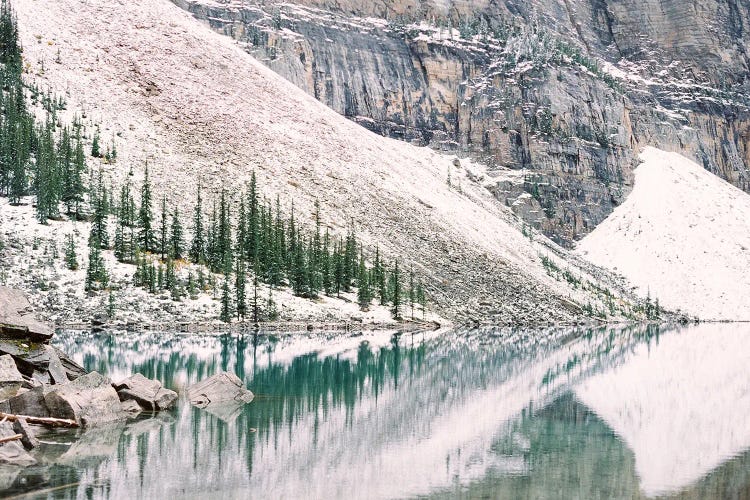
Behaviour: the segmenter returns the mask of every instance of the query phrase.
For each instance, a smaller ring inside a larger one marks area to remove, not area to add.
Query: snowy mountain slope
[[[449,157],[370,133],[338,115],[260,64],[236,46],[166,0],[146,1],[27,0],[16,4],[27,72],[41,86],[66,95],[70,115],[82,109],[89,129],[100,124],[103,141],[115,140],[119,162],[103,167],[117,182],[133,167],[135,184],[139,185],[144,163],[148,162],[157,198],[163,191],[189,211],[199,179],[210,190],[242,188],[254,168],[268,197],[279,195],[286,211],[293,200],[298,214],[309,223],[315,198],[320,201],[324,223],[339,233],[353,219],[363,242],[380,245],[386,256],[399,257],[425,279],[429,294],[438,309],[452,315],[490,318],[503,322],[531,322],[572,319],[581,313],[571,302],[596,302],[588,293],[547,276],[538,254],[549,251],[551,243],[538,236],[534,244],[520,233],[520,223],[479,185],[473,185]],[[445,180],[451,168],[454,185],[462,178],[462,189],[450,188]],[[577,274],[598,281],[571,266]]]
[[[750,393],[746,374],[750,328],[745,325],[702,325],[683,332],[670,332],[659,337],[658,341],[637,346],[622,365],[589,378],[575,389],[578,398],[601,417],[633,451],[641,489],[649,497],[675,493],[695,482],[726,461],[750,448],[750,428],[747,424],[747,416],[750,411]]]
[[[635,189],[615,212],[580,243],[579,252],[596,264],[610,268],[622,274],[644,293],[650,290],[651,298],[658,298],[662,306],[681,310],[705,320],[750,320],[750,277],[746,271],[750,266],[750,196],[710,173],[697,164],[676,153],[670,153],[647,147],[640,157],[643,163],[635,170]]]

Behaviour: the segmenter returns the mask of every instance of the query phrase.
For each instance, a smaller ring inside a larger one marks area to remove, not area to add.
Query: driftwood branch
[[[79,427],[78,423],[74,420],[56,418],[46,417],[39,417],[20,415],[7,414],[0,411],[0,418],[15,421],[21,418],[26,420],[30,424],[43,425],[53,427],[78,428]]]
[[[0,444],[7,443],[7,442],[19,440],[23,438],[23,434],[16,434],[11,436],[0,438]]]

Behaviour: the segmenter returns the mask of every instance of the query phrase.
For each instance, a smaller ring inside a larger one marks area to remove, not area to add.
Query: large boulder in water
[[[114,385],[115,388],[121,401],[136,401],[142,409],[148,411],[159,411],[168,409],[172,407],[178,398],[177,392],[164,388],[160,382],[156,380],[151,380],[140,374],[136,374]]]
[[[45,395],[45,401],[51,417],[75,420],[82,427],[92,426],[121,421],[126,417],[122,409],[119,398],[109,379],[96,372],[92,372],[63,385],[56,386]]]
[[[89,427],[123,420],[127,417],[122,408],[119,398],[109,379],[96,372],[91,372],[63,385],[46,385],[35,388],[23,394],[14,397],[9,400],[10,409],[15,414],[75,420],[81,427]]]
[[[0,285],[0,338],[11,339],[27,339],[36,342],[47,342],[54,335],[51,327],[36,317],[30,304],[24,293],[19,290]]]
[[[253,393],[245,388],[243,383],[235,374],[227,372],[223,372],[190,386],[186,389],[188,398],[190,403],[201,408],[205,408],[209,406],[231,402],[248,403],[254,398]]]

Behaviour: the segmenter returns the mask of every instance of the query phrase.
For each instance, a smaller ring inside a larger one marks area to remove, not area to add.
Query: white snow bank
[[[652,298],[658,298],[663,307],[678,309],[706,320],[750,320],[750,228],[750,196],[677,153],[668,153],[648,146],[640,156],[643,163],[636,169],[634,190],[619,208],[579,244],[579,251],[593,263],[616,270],[637,286],[644,295],[649,291]]]
[[[694,483],[727,460],[750,448],[750,428],[747,424],[747,417],[750,413],[750,383],[747,376],[747,360],[750,355],[750,327],[746,325],[705,325],[664,335],[655,342],[638,346],[625,364],[584,381],[575,391],[578,398],[601,417],[624,441],[633,452],[641,489],[648,497],[673,493]]]

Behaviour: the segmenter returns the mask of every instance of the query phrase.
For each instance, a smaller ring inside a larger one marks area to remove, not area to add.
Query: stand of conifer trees
[[[152,195],[148,166],[140,190],[140,205],[136,206],[131,170],[120,188],[116,203],[111,189],[106,188],[101,170],[89,176],[88,189],[84,180],[87,171],[82,125],[77,118],[71,127],[59,127],[56,112],[65,107],[64,100],[41,95],[41,103],[47,111],[46,119],[39,124],[27,106],[26,88],[30,91],[32,104],[40,101],[38,88],[25,86],[16,18],[8,0],[0,1],[0,196],[7,196],[12,204],[20,204],[24,196],[35,195],[36,215],[41,224],[64,215],[73,220],[90,219],[91,225],[88,246],[89,253],[85,289],[92,292],[108,288],[109,278],[101,252],[111,248],[119,261],[135,265],[134,283],[154,293],[167,289],[176,301],[187,295],[195,298],[199,291],[212,290],[216,299],[220,285],[221,320],[273,318],[277,314],[273,300],[273,289],[288,285],[297,296],[315,300],[322,295],[337,296],[357,290],[357,300],[362,310],[367,310],[374,299],[390,307],[394,318],[401,319],[409,306],[413,318],[415,302],[424,306],[424,294],[421,284],[415,284],[412,275],[409,289],[405,294],[398,261],[386,265],[377,248],[370,266],[365,249],[358,241],[352,222],[345,237],[335,237],[322,231],[319,206],[315,206],[314,227],[308,228],[300,224],[293,207],[288,219],[282,215],[279,198],[274,203],[260,196],[254,172],[245,193],[231,193],[240,201],[232,203],[230,193],[222,191],[206,220],[203,195],[199,186],[191,223],[192,236],[188,244],[178,208],[168,209],[166,198],[162,197],[160,219],[154,220]],[[98,129],[91,145],[91,155],[112,162],[117,154],[114,145],[102,154]],[[78,267],[74,240],[71,234],[66,243],[66,266],[72,270]],[[199,266],[197,278],[190,271],[186,281],[179,278],[179,269],[188,260]],[[258,299],[259,283],[270,286],[268,300]],[[114,239],[110,240],[108,222],[111,215],[115,216]],[[252,284],[252,294],[248,290],[248,278]]]
[[[86,166],[81,123],[76,119],[71,128],[57,126],[56,111],[65,107],[62,100],[55,100],[47,96],[43,97],[48,113],[44,122],[38,125],[32,112],[28,109],[24,83],[22,79],[22,60],[16,19],[8,0],[2,0],[0,6],[0,95],[0,195],[8,197],[11,203],[20,204],[24,196],[35,195],[37,219],[44,224],[50,219],[59,217],[61,205],[69,218],[81,219],[85,192],[84,178]],[[38,99],[38,90],[31,88],[32,99]]]
[[[408,308],[413,319],[416,304],[425,309],[424,289],[410,273],[409,288],[405,291],[398,261],[389,266],[381,259],[379,249],[375,250],[372,266],[368,261],[364,247],[358,242],[353,223],[345,237],[335,238],[322,230],[319,204],[315,204],[314,227],[308,228],[301,225],[293,206],[289,218],[282,216],[279,198],[273,203],[260,196],[254,171],[247,191],[236,194],[237,202],[232,202],[226,190],[222,190],[207,217],[204,211],[204,193],[198,185],[192,220],[192,239],[186,247],[178,208],[167,209],[167,198],[162,198],[159,231],[155,235],[151,202],[150,178],[146,169],[141,190],[141,205],[136,211],[129,178],[122,184],[116,217],[115,254],[120,261],[136,264],[135,284],[155,293],[161,290],[170,290],[175,300],[187,295],[194,296],[197,290],[213,290],[221,302],[221,320],[228,322],[235,318],[242,320],[259,317],[259,308],[274,310],[272,294],[263,306],[257,299],[258,283],[268,285],[271,293],[276,288],[287,286],[299,297],[315,299],[322,295],[337,296],[357,290],[357,299],[361,310],[368,310],[375,298],[383,305],[389,305],[394,318],[401,319]],[[178,279],[175,267],[188,262],[199,265],[200,273],[197,284],[191,270],[186,281]],[[248,283],[251,278],[253,287],[252,302],[248,291]],[[203,265],[208,269],[209,281],[202,274]],[[149,254],[158,257],[157,261],[149,258]],[[215,275],[222,276],[218,284]]]

